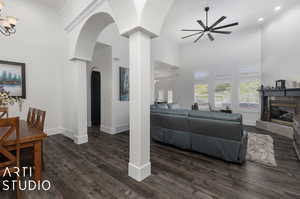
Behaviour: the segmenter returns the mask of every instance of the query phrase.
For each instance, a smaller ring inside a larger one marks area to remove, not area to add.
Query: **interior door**
[[[95,126],[100,126],[101,122],[101,73],[96,71],[94,71],[92,72],[91,81],[91,117],[92,125]]]

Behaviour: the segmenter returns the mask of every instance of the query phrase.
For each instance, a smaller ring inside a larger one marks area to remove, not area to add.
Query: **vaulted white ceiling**
[[[48,6],[58,11],[60,11],[65,5],[68,0],[38,0],[42,3],[43,3]]]
[[[207,5],[210,7],[209,18],[209,23],[212,24],[222,16],[226,16],[228,18],[219,25],[225,25],[230,23],[239,22],[239,26],[232,28],[228,28],[228,30],[238,31],[250,27],[259,26],[264,23],[290,8],[293,5],[300,2],[299,0],[176,0],[168,15],[162,30],[162,34],[166,35],[172,39],[182,44],[188,42],[192,42],[194,38],[183,40],[180,38],[192,33],[179,31],[182,29],[199,29],[200,25],[195,21],[199,19],[205,21],[205,14],[204,9]],[[281,6],[281,10],[277,12],[273,11],[276,6]],[[264,17],[265,21],[261,23],[257,21],[259,17]],[[219,38],[217,34],[215,38]]]

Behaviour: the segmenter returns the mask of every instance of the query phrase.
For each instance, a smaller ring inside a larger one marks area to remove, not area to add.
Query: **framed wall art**
[[[0,92],[8,92],[10,96],[15,97],[20,97],[24,99],[26,98],[26,86],[25,67],[25,63],[12,62],[8,61],[1,61],[0,59]]]

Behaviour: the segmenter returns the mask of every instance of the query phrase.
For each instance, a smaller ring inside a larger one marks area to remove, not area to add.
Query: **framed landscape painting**
[[[119,68],[120,82],[120,86],[119,90],[120,94],[120,101],[129,101],[129,70],[130,69],[121,67]]]
[[[20,97],[25,99],[26,97],[26,89],[25,68],[25,63],[21,63],[6,61],[1,61],[0,59],[0,92],[8,92],[10,96],[15,97]]]

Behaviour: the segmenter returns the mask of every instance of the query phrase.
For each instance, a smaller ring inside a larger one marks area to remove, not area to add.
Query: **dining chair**
[[[44,126],[46,114],[46,111],[45,111],[35,108],[30,107],[28,111],[27,118],[27,123],[28,123],[30,127],[38,129],[42,131],[44,131]],[[34,165],[33,152],[33,148],[25,148],[27,149],[22,149],[22,165],[27,166],[32,166]],[[42,155],[42,165],[44,165],[44,159]],[[42,144],[42,154],[43,152],[43,142]],[[44,170],[44,166],[43,167]]]
[[[31,107],[30,107],[28,111],[27,118],[27,122],[30,126],[34,124],[36,116],[36,109]]]
[[[0,161],[0,176],[4,175],[6,170],[9,170],[10,172],[14,172],[18,171],[18,168],[20,168],[20,141],[19,120],[19,116],[14,118],[0,119],[0,128],[5,128],[5,133],[0,135],[0,154],[2,157]],[[11,137],[15,138],[16,145],[15,148],[15,152],[14,154],[11,150],[10,152],[5,146],[5,142]],[[20,197],[20,192],[19,187],[20,177],[18,174],[16,177],[17,182],[17,186],[15,186],[16,190],[16,198],[19,199]]]
[[[4,117],[8,118],[8,108],[6,107],[0,107],[0,112],[1,116],[0,114],[0,119],[4,118]]]
[[[46,111],[41,110],[37,109],[35,109],[35,112],[36,116],[35,120],[33,124],[33,127],[38,129],[42,131],[44,130],[44,125],[45,121]]]

